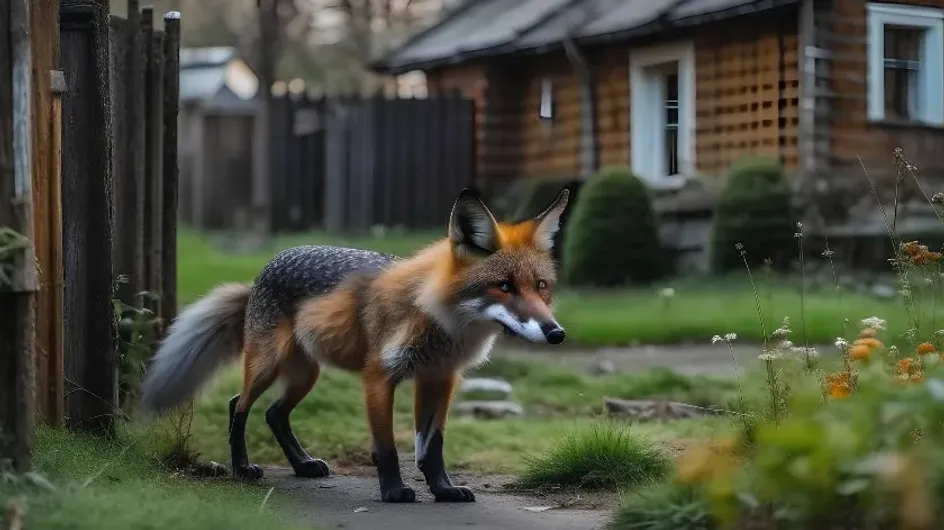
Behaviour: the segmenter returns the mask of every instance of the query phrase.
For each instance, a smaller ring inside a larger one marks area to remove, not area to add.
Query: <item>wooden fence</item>
[[[17,370],[0,370],[0,428],[32,426],[33,411],[45,422],[99,432],[109,432],[120,411],[119,367],[125,362],[113,304],[116,296],[131,308],[146,303],[135,295],[143,290],[157,293],[159,302],[148,306],[167,322],[176,312],[176,253],[178,60],[180,25],[177,13],[167,14],[164,31],[154,29],[151,9],[139,10],[138,0],[128,0],[128,19],[109,16],[106,0],[15,0],[0,7],[0,201],[0,215],[12,200],[32,215],[0,219],[0,226],[11,226],[28,242],[16,255],[0,260],[13,265],[17,281],[0,293],[5,326],[0,326],[0,358]],[[5,42],[25,43],[31,54],[29,93],[10,96],[10,79],[24,74],[11,74],[10,64],[19,64]],[[29,444],[30,428],[16,428],[16,443],[0,444],[0,460],[10,453],[19,467],[24,457],[9,447]],[[32,144],[9,132],[14,121],[18,130],[29,131]],[[32,113],[10,112],[25,99],[31,102]],[[3,156],[23,160],[10,175]],[[26,34],[18,31],[17,22],[25,17],[31,30]],[[114,290],[118,277],[128,279]],[[12,194],[8,183],[18,182]],[[38,281],[28,282],[32,272]]]
[[[192,164],[204,171],[187,171],[187,184],[181,191],[186,208],[202,215],[184,213],[184,220],[199,229],[242,230],[261,198],[252,196],[252,176],[247,172],[256,165],[248,145],[268,141],[268,164],[262,164],[268,178],[268,225],[273,232],[294,232],[320,228],[335,232],[363,233],[378,225],[416,229],[444,226],[455,195],[474,180],[474,102],[456,95],[439,96],[428,99],[389,99],[382,97],[310,97],[304,94],[275,94],[268,135],[248,132],[228,136],[232,145],[202,139],[208,149],[201,150],[199,163]],[[258,127],[258,121],[246,121],[246,127]],[[208,135],[204,124],[198,134]]]

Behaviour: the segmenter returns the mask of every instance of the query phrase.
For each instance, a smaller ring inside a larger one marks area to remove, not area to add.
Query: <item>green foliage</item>
[[[590,490],[632,487],[646,484],[664,477],[670,468],[670,458],[645,438],[639,437],[622,426],[609,422],[598,424],[591,428],[573,432],[566,437],[549,452],[541,456],[529,458],[528,467],[518,482],[522,488],[571,487]]]
[[[625,168],[611,167],[602,170],[584,184],[566,227],[567,232],[563,245],[563,280],[571,286],[614,286],[632,283],[648,283],[664,275],[665,261],[649,192],[645,185]]]
[[[712,270],[718,274],[745,267],[736,245],[741,244],[746,258],[751,266],[761,265],[765,259],[771,259],[776,267],[783,269],[788,266],[789,256],[796,256],[796,244],[793,237],[796,230],[796,220],[791,204],[792,192],[783,169],[776,160],[763,158],[744,158],[730,167],[724,187],[719,196],[714,217],[710,251]]]
[[[714,530],[719,526],[710,513],[709,507],[693,488],[667,481],[628,495],[616,512],[609,526],[609,530]]]
[[[27,247],[29,243],[28,239],[11,228],[5,226],[0,228],[0,288],[7,287],[12,283],[13,269],[12,261],[17,252]]]

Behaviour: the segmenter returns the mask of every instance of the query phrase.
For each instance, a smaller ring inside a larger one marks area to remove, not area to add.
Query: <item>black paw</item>
[[[460,486],[458,487],[449,487],[439,488],[432,492],[435,498],[436,502],[475,502],[475,494],[467,487]]]
[[[412,503],[416,501],[416,495],[414,490],[407,486],[394,488],[382,493],[382,498],[383,502],[392,503]]]
[[[326,462],[320,459],[311,458],[301,462],[296,466],[293,465],[296,477],[309,478],[318,478],[327,477],[330,473],[330,469]]]
[[[247,480],[256,480],[261,479],[263,475],[263,470],[259,465],[249,464],[244,467],[238,467],[234,468],[234,474],[238,479]]]

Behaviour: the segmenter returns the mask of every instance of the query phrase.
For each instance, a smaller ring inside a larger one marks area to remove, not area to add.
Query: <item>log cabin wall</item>
[[[850,178],[863,179],[859,156],[868,170],[870,177],[886,186],[893,180],[896,172],[893,157],[894,148],[901,147],[906,157],[921,170],[922,175],[944,177],[944,159],[940,154],[944,149],[944,128],[918,125],[910,123],[874,122],[868,117],[868,42],[867,38],[868,14],[866,0],[832,0],[831,10],[818,23],[818,31],[829,31],[831,59],[829,63],[829,85],[833,98],[829,105],[831,128],[829,135],[830,157],[829,168]],[[944,8],[944,0],[895,0],[892,4]]]
[[[776,17],[752,18],[750,23],[743,19],[735,19],[714,30],[706,28],[695,35],[696,103],[696,166],[700,176],[711,178],[721,176],[734,161],[745,155],[779,158],[789,173],[798,169],[799,77],[797,18],[792,10]]]

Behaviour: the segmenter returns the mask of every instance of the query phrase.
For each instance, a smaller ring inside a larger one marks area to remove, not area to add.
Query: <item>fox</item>
[[[371,442],[370,453],[383,503],[416,503],[416,491],[404,482],[394,438],[393,415],[395,388],[407,379],[414,383],[415,462],[436,502],[476,502],[472,489],[452,483],[443,458],[445,426],[452,398],[465,372],[487,362],[495,341],[503,333],[537,344],[561,345],[565,340],[565,328],[554,318],[553,301],[556,284],[556,265],[552,254],[570,192],[565,186],[551,203],[533,217],[513,222],[498,222],[477,191],[466,187],[454,199],[445,236],[406,257],[360,249],[327,245],[302,245],[277,252],[250,283],[222,283],[186,308],[173,320],[150,362],[141,387],[140,408],[147,414],[162,414],[187,402],[225,365],[242,357],[242,391],[228,401],[231,470],[238,479],[257,480],[263,477],[262,467],[249,462],[245,438],[248,414],[258,398],[278,380],[284,391],[265,411],[266,422],[297,477],[318,478],[331,474],[328,463],[309,454],[294,435],[289,419],[294,408],[313,390],[325,365],[360,375]]]

